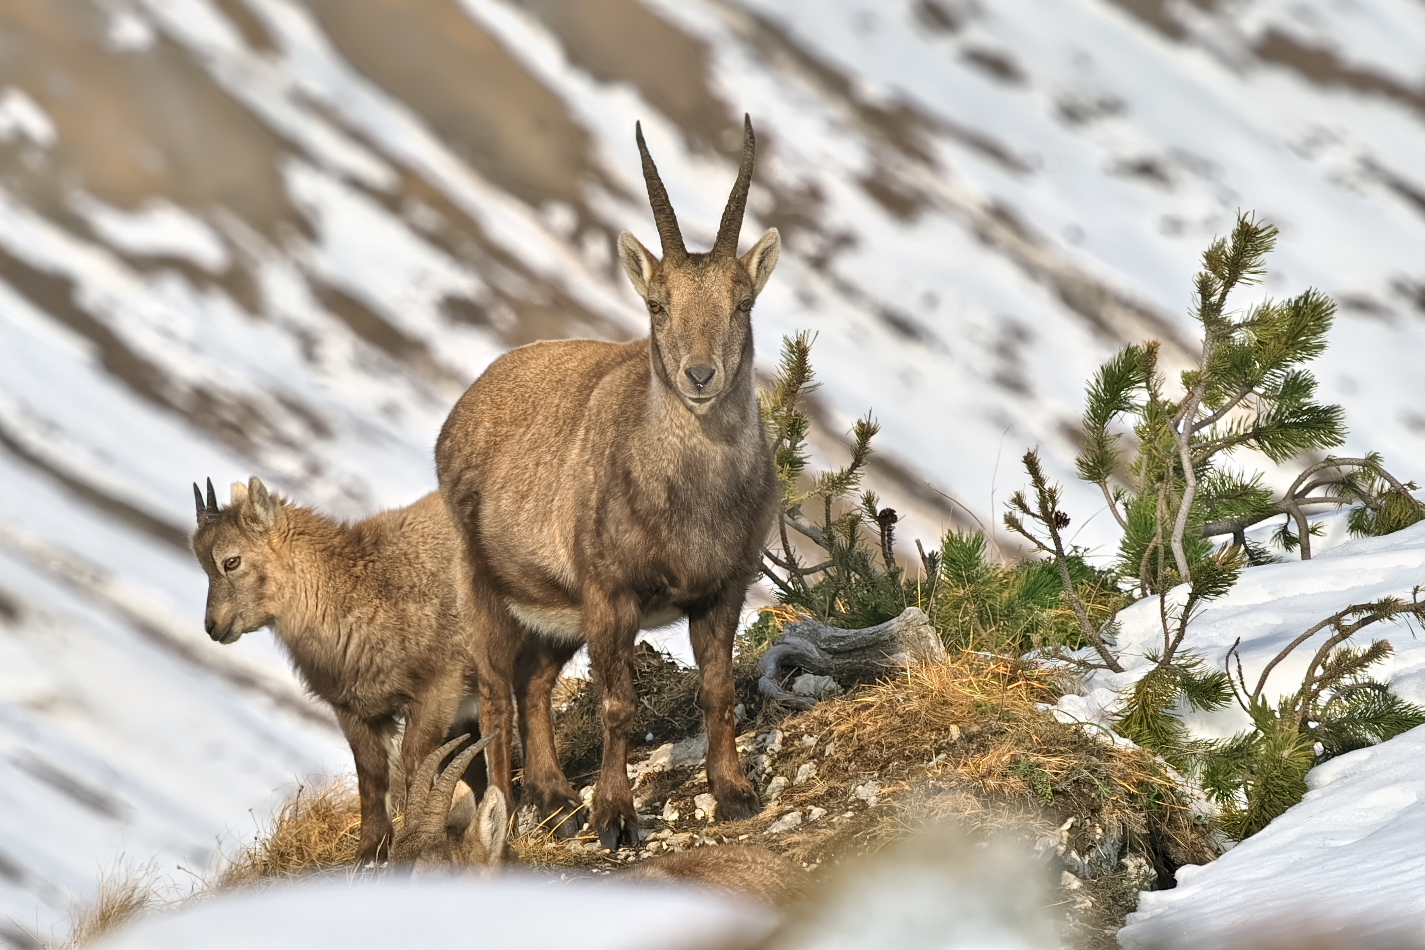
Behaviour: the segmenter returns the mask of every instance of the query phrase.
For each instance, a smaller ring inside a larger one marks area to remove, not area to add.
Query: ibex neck
[[[275,630],[300,665],[303,658],[303,645],[313,638],[328,639],[339,634],[344,627],[342,616],[354,599],[353,578],[342,562],[350,558],[350,529],[340,522],[303,508],[287,505],[274,544],[284,554],[283,577],[275,582],[284,584]]]

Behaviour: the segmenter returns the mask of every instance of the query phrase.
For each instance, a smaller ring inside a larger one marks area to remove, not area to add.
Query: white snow
[[[1267,946],[1298,938],[1311,946],[1416,947],[1425,924],[1425,752],[1425,727],[1420,727],[1380,745],[1343,755],[1314,769],[1308,777],[1309,790],[1303,801],[1210,865],[1179,869],[1176,889],[1145,893],[1118,938],[1125,949],[1248,946],[1255,935]]]
[[[32,97],[23,90],[12,86],[0,91],[0,143],[7,143],[23,138],[44,149],[53,148],[59,137],[52,120]]]
[[[224,896],[134,925],[95,945],[95,950],[246,950],[257,946],[271,950],[309,950],[316,947],[340,947],[346,950],[388,950],[400,947],[520,946],[533,950],[557,950],[575,943],[583,950],[689,950],[747,943],[770,930],[776,918],[764,909],[726,898],[685,890],[583,882],[558,885],[510,874],[497,880],[456,879],[352,883],[340,880],[274,887],[260,892]]]
[[[1205,604],[1190,625],[1183,649],[1197,653],[1219,669],[1227,669],[1227,652],[1239,638],[1242,670],[1251,689],[1269,661],[1303,632],[1346,607],[1392,597],[1410,601],[1417,586],[1425,585],[1425,521],[1391,535],[1345,541],[1305,561],[1291,561],[1248,568],[1228,595]],[[1127,672],[1120,674],[1098,670],[1087,679],[1088,696],[1065,696],[1056,707],[1062,719],[1107,724],[1117,706],[1116,691],[1129,685],[1153,665],[1146,654],[1164,649],[1158,597],[1149,597],[1121,611],[1117,651]],[[1375,678],[1390,681],[1396,693],[1410,702],[1425,705],[1425,643],[1414,620],[1405,618],[1363,628],[1354,639],[1358,644],[1387,639],[1396,652],[1370,672]],[[1316,648],[1330,634],[1322,633],[1304,643],[1271,671],[1263,697],[1272,702],[1297,688]],[[1216,712],[1180,710],[1194,735],[1206,738],[1227,737],[1248,727],[1247,714],[1235,704]],[[1170,593],[1170,605],[1181,603],[1181,589]]]
[[[119,249],[138,256],[167,256],[184,259],[210,272],[218,273],[228,268],[229,256],[223,241],[215,231],[198,217],[163,198],[150,199],[132,213],[107,204],[82,191],[76,191],[70,197],[70,207],[88,222],[102,240]]]

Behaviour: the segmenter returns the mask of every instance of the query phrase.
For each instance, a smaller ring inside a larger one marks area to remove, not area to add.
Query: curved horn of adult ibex
[[[712,251],[713,255],[735,257],[754,165],[755,151],[755,138],[749,116],[744,114],[745,127],[743,156],[737,179],[734,184],[722,217],[718,233]]]
[[[641,123],[636,123],[636,138],[642,161],[642,167],[650,203],[660,237],[664,260],[685,258],[687,253],[674,210],[655,164],[647,148],[641,129]]]

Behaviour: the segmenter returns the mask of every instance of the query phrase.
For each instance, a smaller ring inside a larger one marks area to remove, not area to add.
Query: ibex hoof
[[[755,791],[749,785],[744,788],[735,788],[723,790],[721,794],[714,794],[717,800],[716,817],[718,821],[739,821],[753,817],[761,811],[761,806]]]
[[[547,820],[552,826],[552,832],[557,839],[565,839],[573,837],[579,833],[585,823],[585,816],[582,808],[571,808],[550,816]]]
[[[616,816],[611,822],[606,825],[601,826],[598,830],[600,841],[604,848],[612,851],[624,847],[637,847],[639,840],[638,826],[636,816],[621,816]]]

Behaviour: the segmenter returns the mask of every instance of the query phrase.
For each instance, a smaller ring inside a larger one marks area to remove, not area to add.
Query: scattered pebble
[[[763,746],[764,750],[770,754],[775,754],[781,750],[784,738],[782,730],[774,727],[765,734]]]
[[[813,762],[808,762],[800,766],[793,781],[792,785],[800,785],[815,778],[817,774],[816,764]],[[876,789],[879,790],[879,785]]]
[[[702,793],[694,797],[695,813],[695,817],[710,821],[714,818],[716,806],[716,800],[712,794],[708,793]]]
[[[875,806],[879,800],[878,795],[882,786],[876,780],[869,780],[852,789],[852,797],[864,801],[869,808]]]
[[[781,817],[767,829],[767,834],[777,834],[792,830],[802,824],[803,817],[801,812],[794,810]]]
[[[778,775],[773,777],[770,781],[766,789],[766,799],[769,803],[775,801],[790,783],[786,777]]]
[[[664,805],[661,814],[661,818],[666,822],[674,822],[678,820],[680,816],[680,812],[675,806],[673,800],[669,799]]]
[[[806,735],[801,738],[800,745],[804,748],[813,748],[817,743],[820,737],[812,735]]]
[[[825,808],[813,806],[809,810],[807,816],[808,822],[813,822],[818,820],[827,814],[827,810]]]
[[[834,740],[828,742],[823,753],[825,758],[833,755],[836,747],[836,741]]]
[[[748,718],[745,704],[739,703],[734,708],[733,713],[735,721],[739,723],[746,722]]]
[[[842,689],[831,676],[821,676],[809,673],[803,673],[792,680],[791,691],[795,694],[811,697],[817,699],[825,699],[841,693]]]

